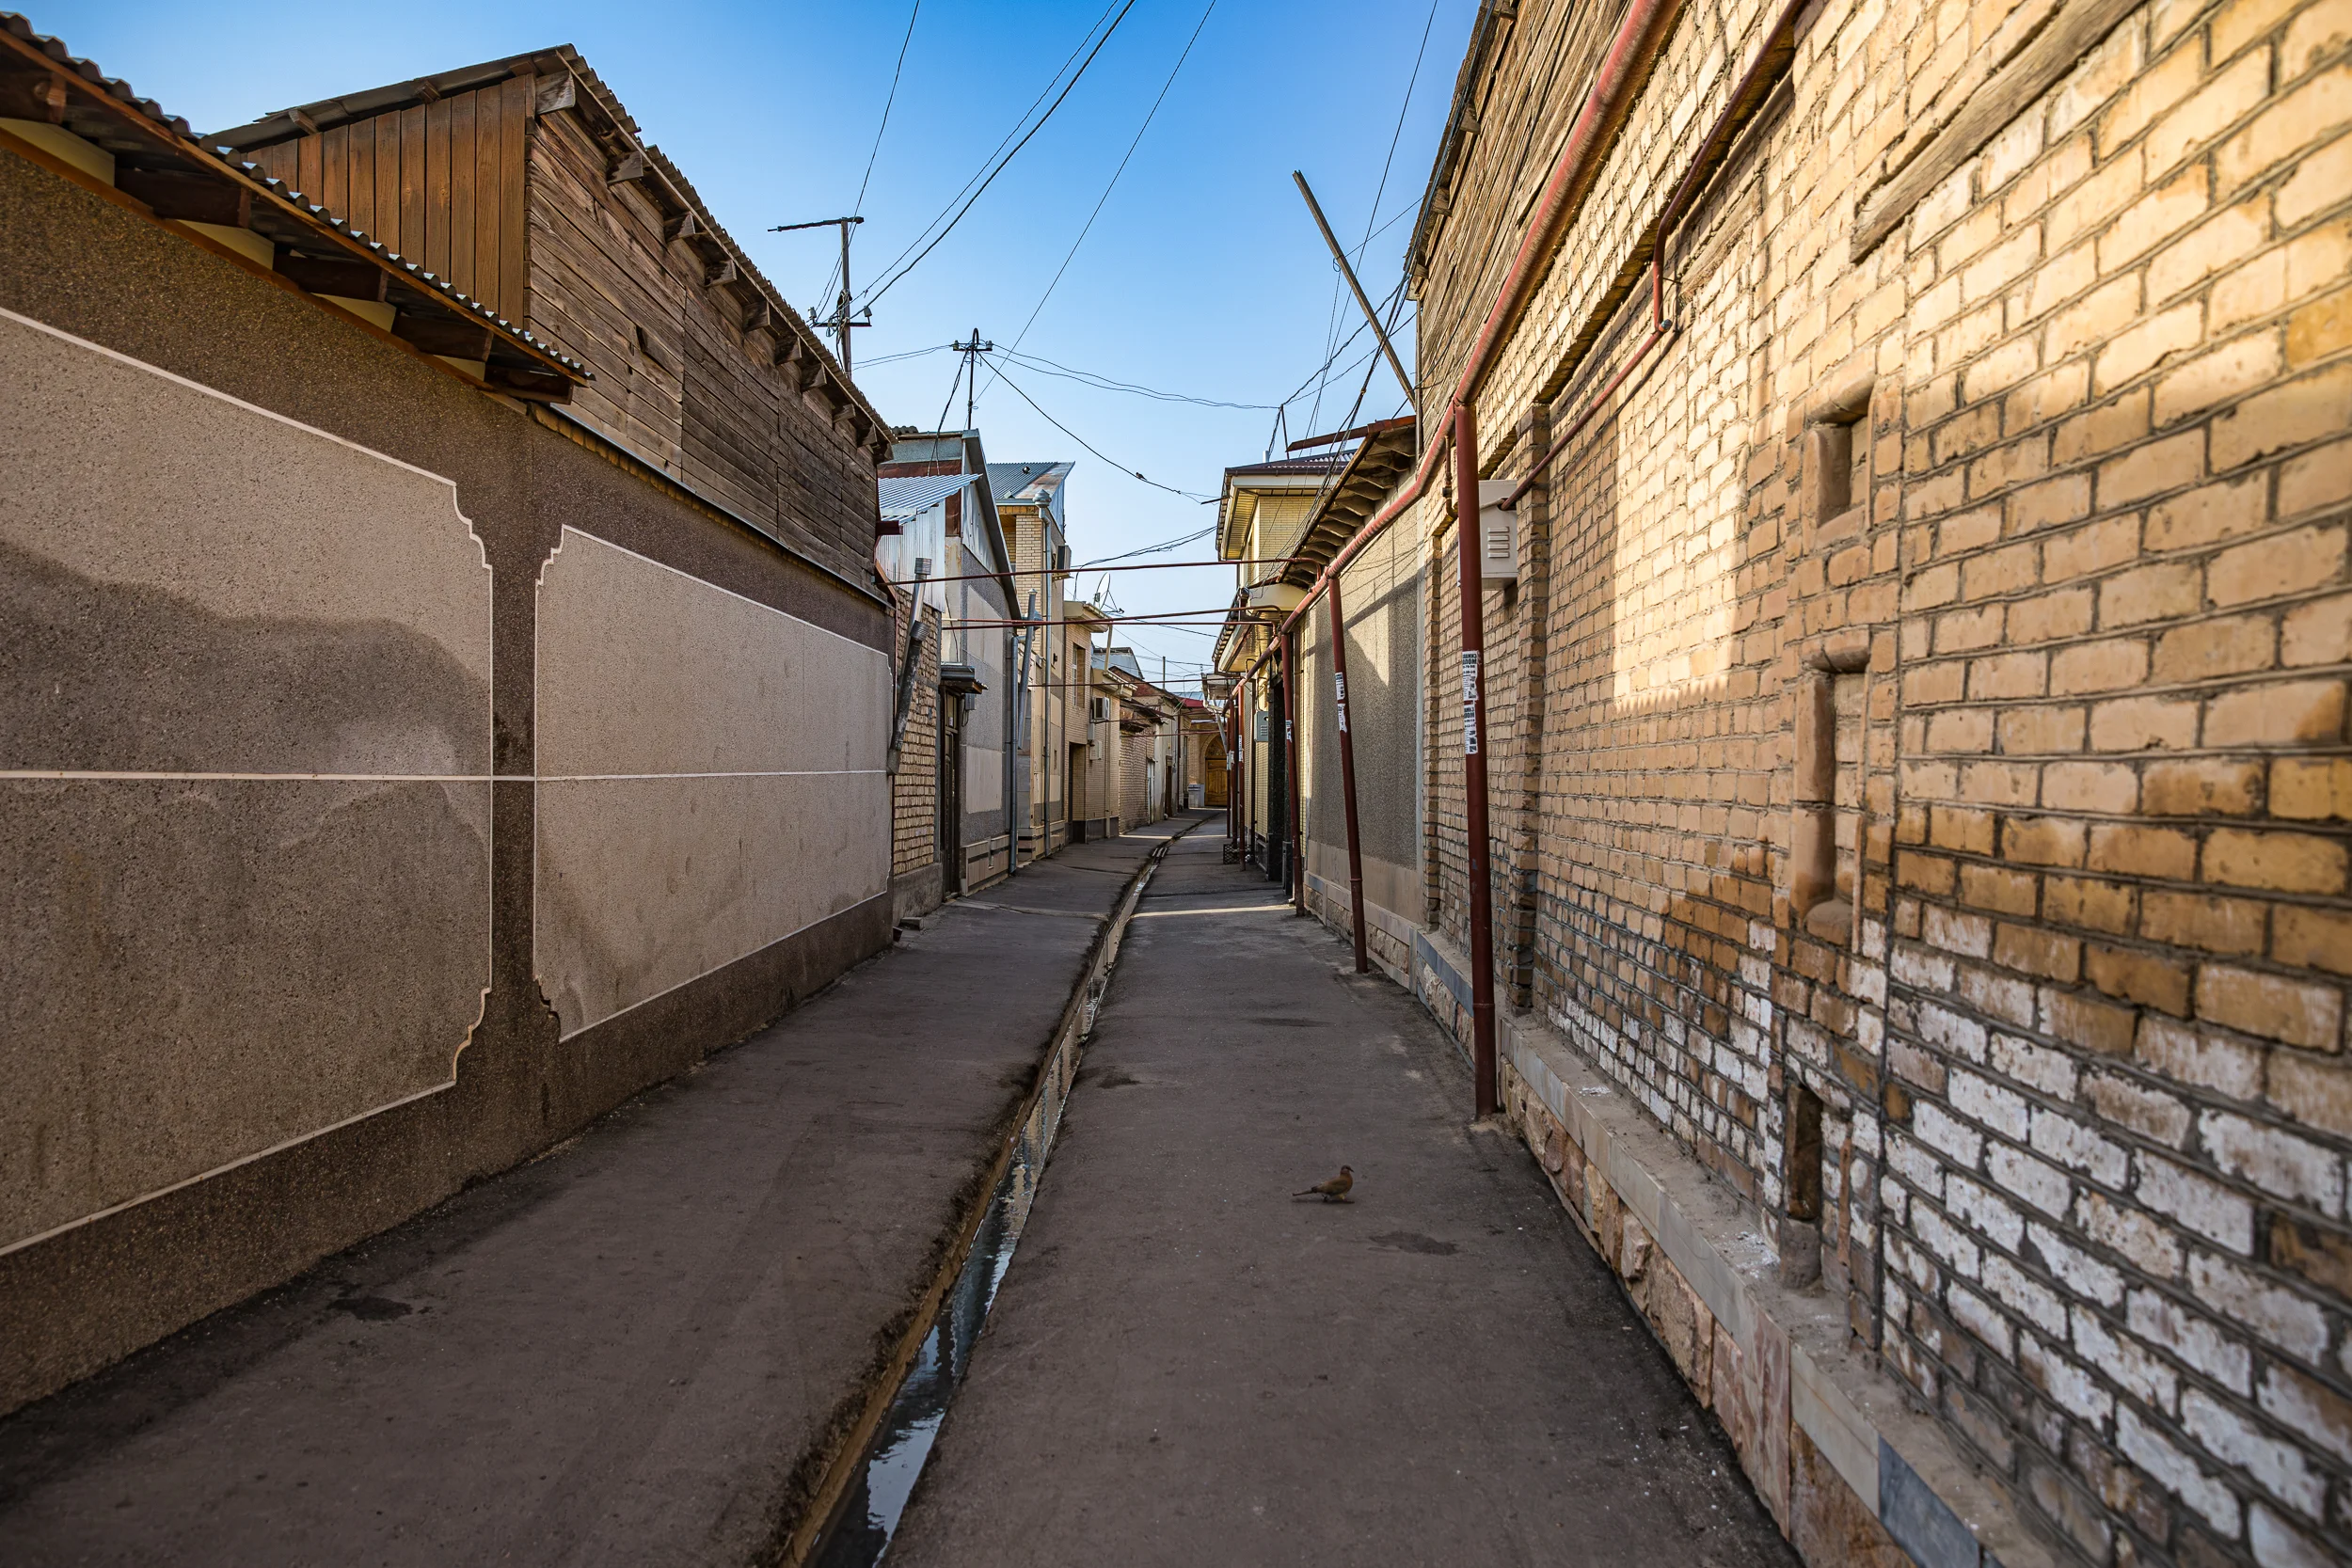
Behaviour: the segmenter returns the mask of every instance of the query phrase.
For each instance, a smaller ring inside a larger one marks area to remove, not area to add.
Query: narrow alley
[[[1793,1560],[1723,1440],[1508,1134],[1463,1121],[1468,1068],[1425,1015],[1385,980],[1347,974],[1345,946],[1221,855],[1208,813],[1076,848],[969,901],[703,1070],[632,1101],[564,1148],[0,1425],[0,1530],[10,1564],[759,1560],[777,1549],[829,1467],[845,1417],[874,1386],[872,1324],[927,1324],[923,1287],[967,1202],[956,1178],[985,1163],[1063,1007],[1102,994],[1089,940],[1141,884],[1034,1210],[915,1496],[892,1563],[1524,1562],[1574,1546],[1580,1560],[1758,1563]],[[1291,1196],[1344,1163],[1358,1174],[1345,1203]],[[974,1012],[959,1000],[990,979],[1032,1002]]]
[[[1354,975],[1345,941],[1295,913],[1259,874],[1219,863],[1219,838],[1205,829],[1178,841],[1140,902],[1024,1239],[887,1560],[913,1568],[987,1563],[1781,1564],[1797,1560],[1740,1473],[1738,1460],[1552,1196],[1535,1162],[1507,1131],[1466,1122],[1470,1071],[1458,1049],[1385,977]],[[1356,1179],[1345,1203],[1291,1196],[1345,1164]]]
[[[83,0],[0,17],[0,1568],[667,1567],[2344,1568],[2352,1562],[2352,0],[1075,0],[616,6],[418,0],[400,13]]]
[[[981,899],[961,901],[792,1014],[694,1071],[637,1098],[554,1150],[0,1423],[0,1562],[519,1564],[770,1560],[887,1368],[892,1346],[929,1312],[926,1297],[1054,1037],[1074,1018],[1104,956],[1100,932],[1182,820],[1065,852]]]

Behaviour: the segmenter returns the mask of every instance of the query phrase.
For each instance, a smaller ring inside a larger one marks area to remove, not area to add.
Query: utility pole
[[[965,341],[951,341],[951,348],[965,355],[965,383],[967,393],[967,409],[966,431],[975,428],[975,414],[977,358],[979,354],[993,352],[995,346],[993,341],[982,341],[975,325],[970,339]]]
[[[1294,179],[1305,198],[1314,220],[1362,311],[1379,345],[1408,401],[1413,400],[1416,394],[1388,335],[1339,243],[1302,172],[1294,170]]]
[[[845,374],[850,372],[852,359],[850,335],[851,327],[870,325],[870,308],[866,322],[855,322],[850,318],[852,295],[850,267],[850,230],[864,222],[862,216],[851,215],[841,217],[771,227],[770,232],[786,232],[833,226],[839,226],[841,281],[833,325],[837,336],[838,355]]]

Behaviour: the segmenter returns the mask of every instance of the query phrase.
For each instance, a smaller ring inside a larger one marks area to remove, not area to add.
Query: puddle
[[[808,1560],[813,1568],[867,1568],[882,1560],[949,1405],[968,1369],[970,1355],[1011,1259],[1031,1208],[1036,1186],[1071,1089],[1083,1037],[1065,1041],[1049,1066],[1044,1089],[1017,1138],[1012,1156],[974,1239],[969,1254],[869,1447],[860,1476]],[[1087,1000],[1089,1027],[1100,991],[1099,983]]]

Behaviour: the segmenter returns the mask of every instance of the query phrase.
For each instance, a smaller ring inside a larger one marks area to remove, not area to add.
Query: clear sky
[[[970,333],[1098,376],[1219,402],[1270,405],[1309,386],[1286,416],[1290,438],[1338,428],[1362,385],[1370,339],[1359,337],[1317,394],[1311,384],[1334,340],[1358,323],[1289,175],[1304,169],[1345,245],[1362,246],[1360,275],[1375,300],[1394,288],[1475,8],[1470,0],[1135,0],[1065,101],[930,255],[873,302],[874,327],[857,332],[858,382],[892,423],[935,425],[958,361],[940,346]],[[19,1],[34,24],[205,131],[245,122],[278,108],[562,42],[575,45],[796,307],[830,306],[834,231],[767,234],[770,224],[834,216],[852,208],[873,156],[851,271],[862,290],[939,218],[1081,48],[1127,0],[850,0],[822,4],[470,4],[411,0],[395,10],[253,0],[225,11],[143,0]],[[1093,454],[986,373],[977,419],[992,461],[1075,460],[1069,509],[1075,560],[1109,557],[1202,529],[1215,509],[1128,478],[1126,469],[1197,497],[1216,494],[1223,467],[1263,457],[1273,413],[1150,400],[1008,364],[1021,393],[1113,461]],[[1221,604],[1232,590],[1231,569],[1129,574],[1114,580],[1114,595],[1130,611]],[[1166,654],[1172,680],[1205,658],[1209,636],[1135,627],[1147,672]],[[1027,324],[1165,87],[1168,93],[1059,282]],[[1376,365],[1360,420],[1398,412],[1402,393]],[[875,145],[902,41],[907,45],[886,129]],[[1398,344],[1411,368],[1411,309],[1405,307]],[[1207,540],[1166,560],[1205,557]]]

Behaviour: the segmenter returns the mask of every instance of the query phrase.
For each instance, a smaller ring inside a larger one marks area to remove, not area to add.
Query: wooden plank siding
[[[664,271],[660,214],[629,185],[607,186],[605,154],[575,116],[560,114],[540,120],[531,186],[531,238],[536,288],[531,328],[589,365],[596,378],[576,394],[573,412],[658,466],[685,478],[681,448],[682,293]]]
[[[527,322],[529,309],[528,288],[527,205],[528,134],[535,87],[534,76],[511,77],[495,89],[499,93],[500,197],[497,226],[500,235],[498,312],[519,325]]]
[[[834,403],[773,364],[785,323],[745,330],[749,284],[708,286],[710,238],[667,240],[663,212],[642,181],[610,182],[612,154],[575,107],[536,114],[538,76],[514,75],[489,85],[256,149],[246,155],[347,221],[588,366],[596,378],[574,393],[568,412],[786,545],[834,570],[861,579],[870,567],[874,501],[872,461],[834,420]]]
[[[449,111],[450,162],[450,237],[447,276],[456,288],[471,295],[476,250],[474,180],[476,94],[467,93],[445,99],[441,105]]]
[[[420,260],[427,269],[441,277],[450,277],[452,202],[451,179],[451,103],[438,100],[423,107],[423,207],[421,218],[427,245]]]
[[[521,321],[529,309],[522,230],[524,145],[532,79],[512,78],[490,87],[254,150],[246,155],[265,171],[510,320]]]

